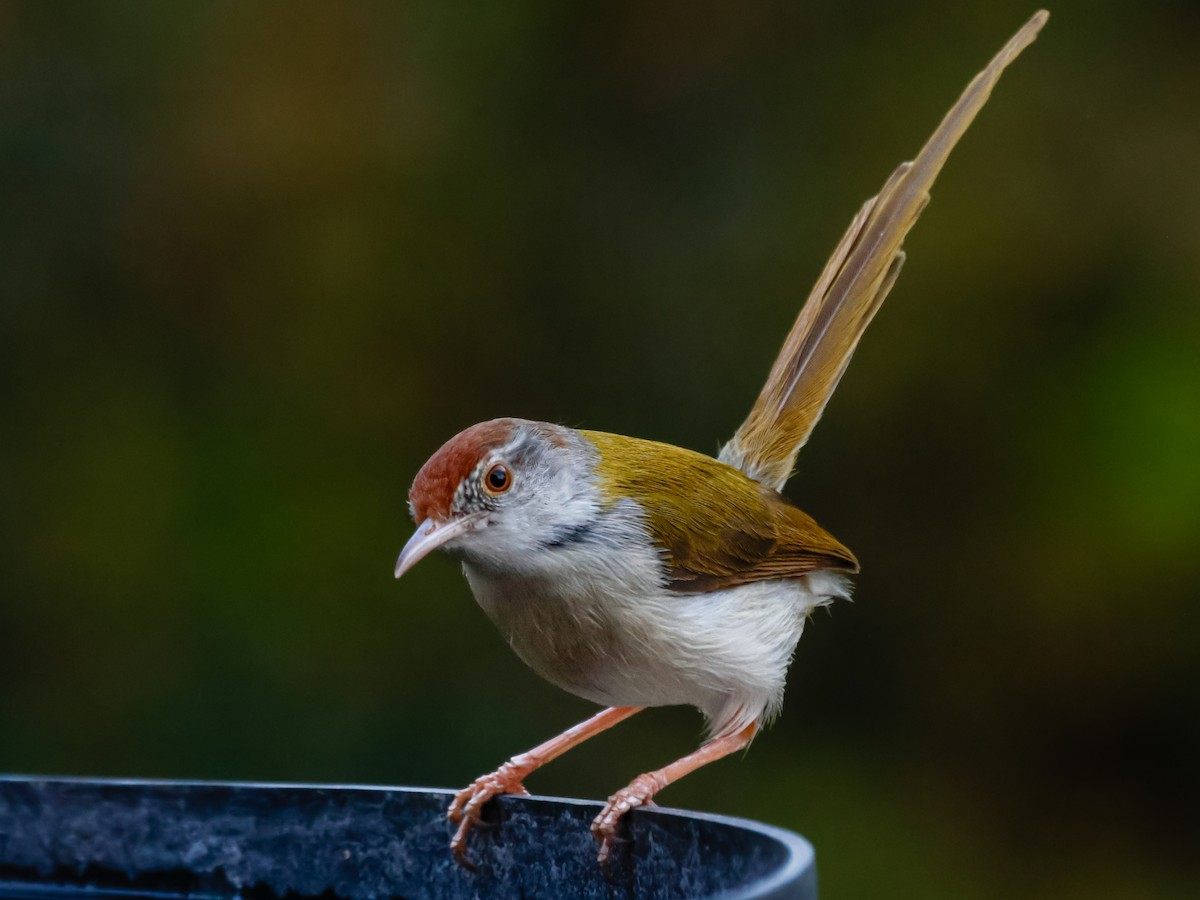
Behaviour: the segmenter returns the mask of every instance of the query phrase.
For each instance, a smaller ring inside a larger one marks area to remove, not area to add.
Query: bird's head
[[[409,507],[418,528],[401,552],[394,571],[397,578],[434,549],[443,549],[480,566],[497,569],[518,569],[540,551],[554,546],[556,539],[594,520],[598,503],[594,484],[587,471],[594,465],[595,450],[569,428],[507,417],[474,425],[449,440],[420,469],[409,492]]]

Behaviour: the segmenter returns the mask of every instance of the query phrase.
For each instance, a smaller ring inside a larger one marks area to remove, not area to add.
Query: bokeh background
[[[404,495],[419,464],[462,426],[505,413],[655,438],[713,452],[744,416],[799,305],[852,213],[925,138],[964,85],[1035,7],[1005,2],[813,3],[8,3],[0,19],[0,771],[457,786],[593,711],[528,673],[477,609],[453,563],[436,557],[396,584],[392,561],[409,532]],[[711,766],[663,794],[664,803],[759,818],[804,832],[817,844],[824,898],[1197,897],[1200,884],[1200,114],[1200,16],[1194,3],[1063,0],[1042,37],[1010,71],[938,182],[898,285],[867,337],[787,491],[864,560],[855,600],[815,619],[800,646],[783,718],[743,759]],[[686,709],[646,713],[530,779],[537,792],[598,797],[695,746],[700,718]]]

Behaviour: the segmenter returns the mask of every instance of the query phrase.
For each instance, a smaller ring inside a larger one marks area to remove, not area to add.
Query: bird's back
[[[644,527],[662,555],[669,590],[680,593],[700,593],[759,581],[797,578],[822,569],[855,573],[859,565],[851,552],[800,509],[735,468],[710,457],[672,445],[600,432],[582,431],[580,435],[598,449],[596,473],[602,499],[611,505],[630,500],[640,508]]]

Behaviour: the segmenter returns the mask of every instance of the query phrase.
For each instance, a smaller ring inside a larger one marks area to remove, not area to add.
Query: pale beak
[[[402,550],[397,560],[395,568],[395,577],[399,578],[427,554],[459,536],[473,529],[485,514],[477,513],[438,524],[431,517],[422,522]]]

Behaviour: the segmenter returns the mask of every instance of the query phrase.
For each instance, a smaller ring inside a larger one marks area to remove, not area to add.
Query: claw
[[[612,834],[599,839],[600,849],[598,855],[598,862],[602,867],[606,867],[612,863],[615,848],[619,846],[631,843],[631,839],[617,834]]]
[[[600,849],[598,855],[598,864],[602,867],[607,867],[612,862],[612,839],[606,838],[600,842]]]
[[[652,805],[652,797],[666,785],[665,779],[657,773],[648,773],[638,777],[629,785],[610,797],[604,808],[592,823],[591,830],[600,847],[598,859],[601,865],[606,865],[610,862],[615,844],[628,842],[628,838],[623,838],[618,835],[618,829],[623,818],[630,811],[638,807]]]
[[[451,848],[457,862],[466,869],[472,872],[477,872],[478,868],[467,856],[467,834],[470,828],[469,820],[464,820],[457,830],[451,842]]]
[[[500,767],[497,771],[482,776],[466,788],[456,793],[447,811],[447,818],[458,827],[451,842],[451,848],[457,861],[466,868],[474,872],[478,869],[466,856],[468,835],[473,827],[487,828],[492,827],[482,820],[482,808],[493,798],[502,794],[529,795],[521,780],[525,772],[510,762]]]

